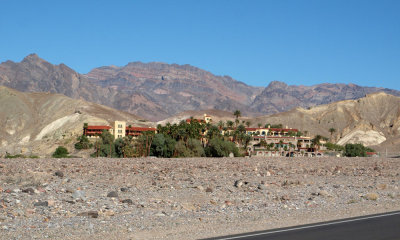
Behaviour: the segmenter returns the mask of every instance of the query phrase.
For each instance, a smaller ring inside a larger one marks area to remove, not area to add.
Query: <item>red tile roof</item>
[[[272,131],[276,131],[277,133],[277,131],[282,132],[280,131],[291,132],[289,131],[294,132],[298,132],[298,130],[296,129],[287,129],[275,128],[271,128],[268,130]]]
[[[204,123],[206,122],[202,119],[193,119],[193,121],[195,121],[196,123],[196,121],[200,123]],[[187,124],[188,123],[192,122],[191,121],[190,117],[189,119],[186,119]]]
[[[246,131],[256,131],[260,129],[261,128],[245,128]]]
[[[156,131],[156,128],[144,127],[126,127],[126,130],[131,131],[137,131],[141,132],[150,131]]]
[[[376,152],[366,152],[367,155],[372,155],[370,156],[374,155],[378,155],[377,154]]]
[[[281,131],[290,132],[290,131],[294,132],[298,132],[298,130],[296,129],[289,129],[273,128],[269,128],[270,131],[281,132]],[[246,128],[245,127],[246,131],[251,131],[264,130],[268,130],[268,128]]]
[[[112,128],[109,126],[88,126],[87,129],[90,130],[108,130]]]

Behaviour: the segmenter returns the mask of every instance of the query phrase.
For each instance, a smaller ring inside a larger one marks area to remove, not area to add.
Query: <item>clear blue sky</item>
[[[137,1],[103,1],[7,0],[2,0],[0,6],[0,61],[12,60],[20,61],[28,54],[35,53],[54,64],[64,63],[80,73],[86,73],[93,68],[106,65],[122,66],[133,61],[149,62],[154,61],[193,65],[220,75],[229,75],[236,79],[255,86],[266,86],[270,81],[277,80],[296,85],[310,85],[327,82],[353,83],[368,86],[381,86],[400,90],[400,0],[394,0],[314,0],[262,0],[258,1],[246,0],[185,0],[179,1],[167,0],[153,1],[149,0]]]

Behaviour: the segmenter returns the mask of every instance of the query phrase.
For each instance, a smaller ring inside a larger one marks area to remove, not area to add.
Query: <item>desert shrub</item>
[[[67,149],[65,147],[61,146],[59,146],[55,151],[52,156],[55,158],[67,158],[69,153]]]
[[[10,158],[8,159],[17,158],[39,158],[39,156],[35,155],[30,155],[28,156],[21,154],[12,155],[8,153],[5,155],[5,158]]]
[[[331,151],[344,151],[345,148],[343,146],[328,142],[328,143],[325,144],[326,148]]]
[[[8,153],[5,155],[5,158],[11,159],[14,158],[25,158],[25,156],[21,154],[18,154],[12,155]]]

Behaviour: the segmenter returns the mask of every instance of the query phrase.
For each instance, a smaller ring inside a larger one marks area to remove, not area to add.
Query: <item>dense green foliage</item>
[[[128,136],[114,140],[114,136],[107,131],[103,131],[101,135],[99,140],[94,144],[95,152],[90,156],[95,157],[134,157],[149,156],[150,150],[151,142],[153,138],[153,134],[145,131],[144,135],[140,136],[136,139],[132,139],[132,137]]]
[[[96,151],[95,152],[92,156],[97,157],[115,157],[117,156],[115,148],[114,137],[110,132],[104,130],[100,136],[100,138],[94,145]]]
[[[89,149],[93,147],[93,144],[90,143],[88,137],[84,135],[80,136],[77,139],[77,141],[79,142],[75,143],[75,149],[79,150],[84,149]]]
[[[220,138],[214,138],[210,140],[208,145],[205,149],[206,156],[211,157],[225,157],[229,156],[230,153],[233,153],[235,157],[239,156],[240,155],[238,149],[234,143],[229,141],[226,141]]]
[[[176,142],[176,140],[169,136],[165,136],[164,134],[155,134],[151,146],[150,155],[153,156],[159,157],[168,158],[172,157],[174,153]]]
[[[164,126],[159,125],[157,128],[159,133],[155,135],[151,147],[150,153],[152,156],[163,157],[195,157],[214,156],[218,157],[225,156],[229,156],[230,151],[237,156],[239,155],[239,151],[234,143],[227,141],[227,138],[231,137],[246,145],[251,140],[250,136],[245,134],[245,126],[239,125],[230,135],[227,131],[225,136],[222,136],[221,131],[229,129],[233,127],[233,122],[229,120],[226,124],[221,121],[214,125],[201,123],[191,118],[190,124],[182,120],[179,124],[170,124],[168,123]],[[205,143],[201,142],[203,133],[207,141]],[[214,142],[224,142],[222,147]],[[208,150],[208,156],[206,153]]]
[[[55,158],[67,158],[69,153],[67,149],[65,147],[61,146],[59,146],[55,151],[52,156]]]
[[[178,157],[204,157],[205,155],[204,149],[200,141],[196,139],[189,139],[186,144],[183,140],[178,141],[176,145],[175,146],[175,156]]]
[[[344,148],[345,148],[345,150],[344,155],[348,157],[366,157],[366,153],[369,152],[374,152],[374,150],[370,148],[366,147],[365,147],[361,144],[346,144]]]

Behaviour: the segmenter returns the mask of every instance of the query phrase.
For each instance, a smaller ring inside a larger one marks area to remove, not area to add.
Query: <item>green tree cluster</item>
[[[373,149],[366,147],[361,144],[346,144],[344,148],[344,155],[348,157],[366,157],[366,153],[369,152],[375,152]]]
[[[82,135],[77,138],[77,141],[79,142],[75,143],[75,149],[79,150],[84,149],[89,149],[93,147],[93,144],[89,142],[89,140],[87,136],[83,135]]]
[[[235,157],[240,156],[239,151],[235,144],[233,142],[227,141],[221,138],[214,138],[209,141],[209,142],[206,148],[205,147],[205,152],[206,156],[211,157],[225,157],[229,156],[230,153],[233,153]]]
[[[152,144],[150,153],[152,156],[163,157],[202,157],[206,156],[215,157],[228,156],[231,152],[238,156],[239,152],[235,144],[227,140],[231,135],[222,136],[221,131],[229,129],[233,126],[233,122],[229,120],[226,124],[221,121],[215,125],[202,123],[191,118],[190,122],[182,121],[178,124],[173,124],[167,123],[165,126],[157,125],[158,133],[154,137]],[[243,125],[239,125],[232,133],[232,137],[247,143],[250,141],[250,136],[245,137],[245,129]],[[215,151],[212,149],[224,149],[229,152],[221,154],[221,151]],[[204,138],[208,141],[201,142]]]

